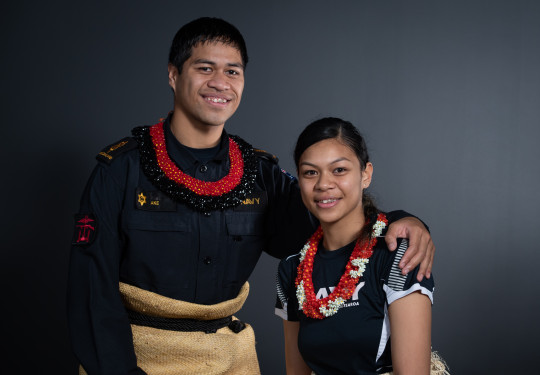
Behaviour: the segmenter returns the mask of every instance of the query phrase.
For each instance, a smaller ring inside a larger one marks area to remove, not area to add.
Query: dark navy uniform
[[[260,151],[255,151],[257,176],[252,191],[239,206],[202,212],[176,201],[159,189],[148,179],[141,166],[141,152],[133,138],[127,138],[102,150],[82,197],[80,211],[76,218],[76,227],[71,254],[68,299],[68,312],[70,332],[76,355],[89,374],[140,374],[145,373],[137,367],[129,321],[118,290],[118,283],[123,282],[171,298],[199,304],[215,304],[235,297],[252,272],[262,252],[281,258],[296,252],[314,230],[315,223],[303,206],[296,180],[281,170],[272,156]],[[204,151],[191,150],[180,144],[172,134],[168,118],[164,124],[167,152],[184,173],[203,181],[217,181],[227,174],[229,169],[229,153],[228,135],[224,132],[221,143],[214,152],[204,156]],[[395,219],[405,215],[401,212],[397,212]]]
[[[392,252],[388,250],[384,238],[380,237],[352,296],[334,315],[321,320],[308,317],[300,310],[296,294],[295,280],[299,263],[299,254],[293,255],[281,261],[278,269],[277,284],[276,314],[286,320],[300,322],[300,329],[298,337],[298,347],[307,365],[318,375],[380,374],[392,371],[392,365],[390,347],[390,327],[387,307],[396,300],[416,291],[423,293],[432,300],[434,287],[433,277],[417,282],[418,266],[406,276],[402,275],[398,265],[407,248],[408,240],[398,240],[398,250]],[[313,283],[317,299],[326,298],[337,285],[354,248],[355,241],[340,249],[329,251],[324,249],[321,242],[314,260]]]

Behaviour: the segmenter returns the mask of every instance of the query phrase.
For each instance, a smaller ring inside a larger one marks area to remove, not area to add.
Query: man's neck
[[[170,124],[171,126],[171,131],[177,140],[182,144],[188,147],[198,149],[215,147],[219,144],[224,127],[224,124],[215,126],[199,124],[195,124],[187,119],[177,116],[173,113]]]

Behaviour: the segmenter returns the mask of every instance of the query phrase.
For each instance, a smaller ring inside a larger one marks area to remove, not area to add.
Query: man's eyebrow
[[[198,59],[193,61],[193,64],[203,64],[216,65],[216,63],[210,60],[202,59]]]
[[[206,64],[214,66],[216,65],[216,62],[210,60],[202,59],[198,59],[193,61],[193,64]],[[230,67],[234,67],[242,69],[244,69],[244,67],[242,63],[227,63],[226,65]]]
[[[240,63],[228,63],[227,66],[241,68],[239,69],[244,69],[244,65]]]

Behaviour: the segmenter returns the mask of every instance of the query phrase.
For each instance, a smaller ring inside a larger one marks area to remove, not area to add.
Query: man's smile
[[[214,103],[227,103],[231,100],[225,98],[215,97],[211,97],[207,96],[203,98],[206,99],[204,100]]]

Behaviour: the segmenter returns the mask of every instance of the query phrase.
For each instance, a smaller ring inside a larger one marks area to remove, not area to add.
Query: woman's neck
[[[356,240],[361,234],[365,222],[365,218],[363,214],[353,219],[342,220],[332,223],[320,223],[323,231],[323,244],[326,250],[336,250]]]

